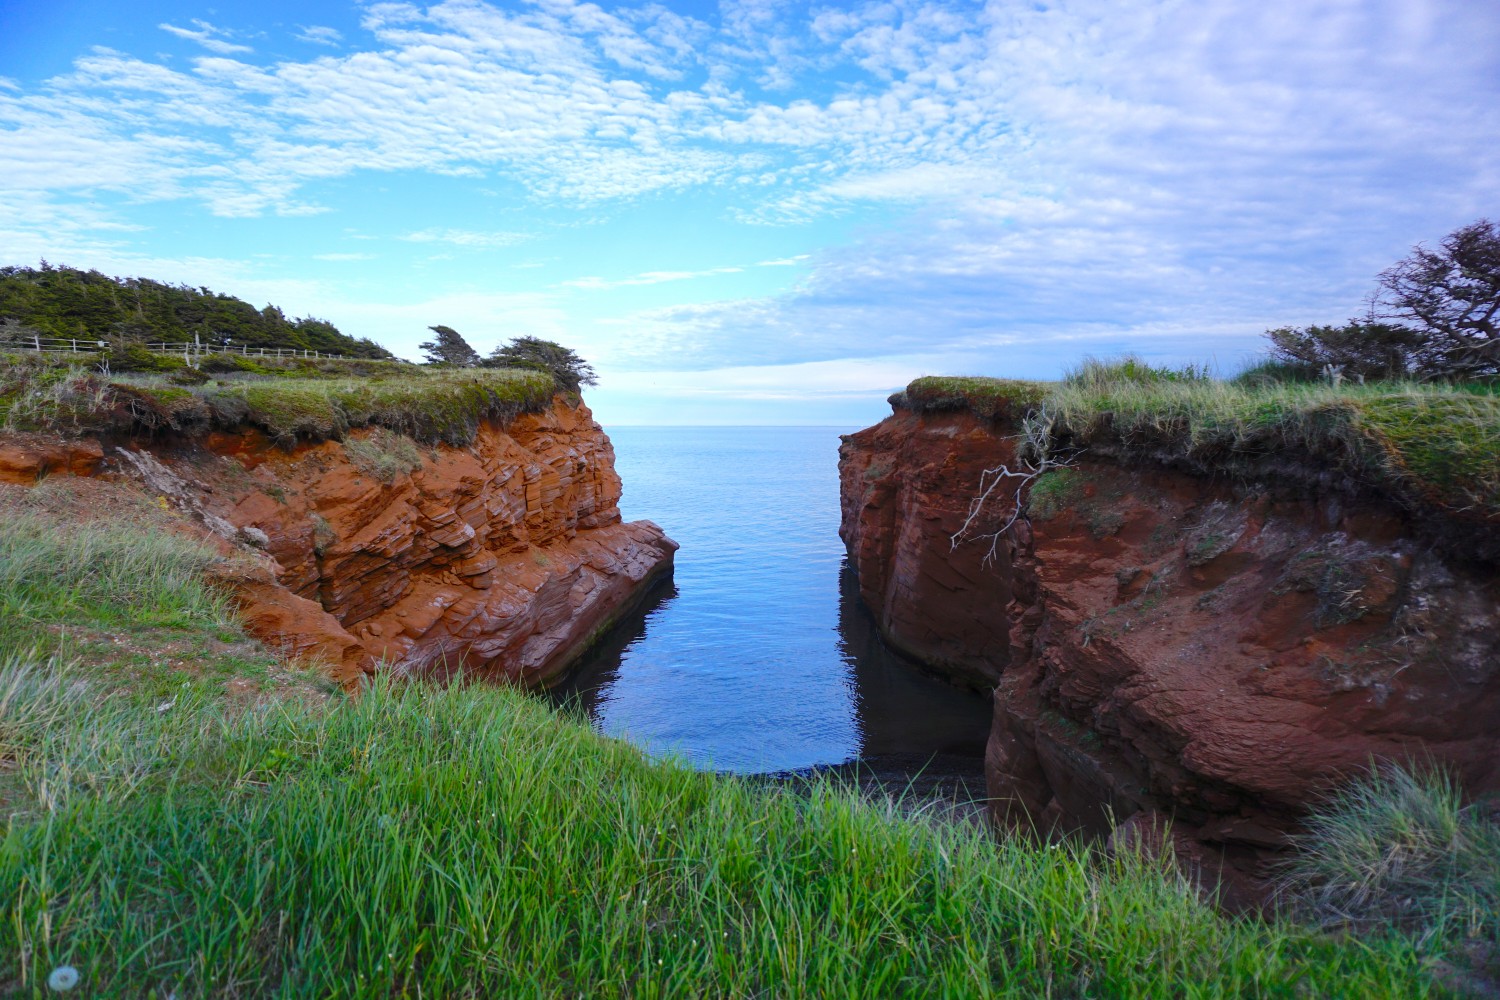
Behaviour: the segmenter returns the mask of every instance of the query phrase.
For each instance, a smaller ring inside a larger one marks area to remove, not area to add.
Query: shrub
[[[105,356],[102,363],[110,372],[127,373],[168,373],[180,371],[189,367],[180,356],[153,352],[138,344],[117,344],[112,346]]]

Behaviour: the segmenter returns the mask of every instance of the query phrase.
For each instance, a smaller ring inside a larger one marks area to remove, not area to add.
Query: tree
[[[436,325],[428,327],[435,335],[433,340],[418,345],[426,356],[424,360],[426,364],[446,364],[462,367],[472,367],[480,365],[481,357],[463,338],[458,332],[444,325]]]
[[[534,337],[520,337],[513,340],[507,345],[496,348],[484,363],[485,367],[520,367],[550,372],[559,388],[578,393],[582,385],[597,385],[597,377],[593,368],[573,351],[554,342]]]
[[[1424,339],[1419,332],[1407,327],[1369,320],[1363,321],[1351,319],[1343,327],[1314,325],[1304,328],[1287,327],[1266,331],[1272,343],[1271,354],[1274,361],[1308,378],[1314,378],[1330,367],[1351,378],[1398,379],[1410,376],[1415,371]]]
[[[1413,323],[1426,340],[1421,366],[1433,375],[1466,378],[1500,375],[1500,264],[1500,226],[1485,218],[1449,233],[1435,250],[1420,244],[1406,258],[1380,274],[1378,303],[1389,317]]]

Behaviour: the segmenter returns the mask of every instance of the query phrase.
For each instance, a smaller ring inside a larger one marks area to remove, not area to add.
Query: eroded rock
[[[1500,581],[1493,566],[1439,551],[1406,512],[1378,501],[1312,496],[1307,486],[1239,485],[1146,463],[1130,465],[1085,454],[1069,469],[1035,482],[1031,520],[1018,521],[986,562],[987,542],[952,544],[984,469],[1015,463],[1013,431],[964,413],[898,413],[884,422],[846,438],[841,452],[842,532],[865,599],[892,644],[965,683],[986,682],[995,689],[995,718],[986,760],[996,819],[1107,833],[1136,813],[1171,816],[1174,832],[1228,855],[1252,857],[1275,851],[1306,809],[1330,788],[1379,760],[1431,759],[1452,768],[1471,793],[1500,791]],[[980,530],[997,525],[1010,509],[996,503]]]

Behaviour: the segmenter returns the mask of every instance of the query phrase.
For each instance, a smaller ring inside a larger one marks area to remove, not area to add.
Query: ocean
[[[610,427],[625,494],[621,506],[626,520],[651,519],[679,543],[674,580],[607,639],[553,694],[582,705],[599,731],[631,741],[655,756],[674,754],[698,767],[741,773],[788,772],[857,762],[896,775],[931,771],[977,775],[990,716],[989,700],[947,685],[885,649],[861,603],[839,537],[838,445],[842,427]]]

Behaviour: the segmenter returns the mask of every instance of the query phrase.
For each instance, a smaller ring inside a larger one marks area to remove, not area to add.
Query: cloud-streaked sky
[[[594,362],[603,379],[589,399],[605,423],[869,423],[885,413],[885,394],[918,374],[943,372],[1052,377],[1083,355],[1133,350],[1162,361],[1210,360],[1232,372],[1271,326],[1340,321],[1359,312],[1378,272],[1423,242],[1500,208],[1500,7],[1466,0],[1100,0],[806,4],[770,0],[614,5],[555,0],[434,3],[54,0],[0,11],[0,263],[40,260],[201,285],[321,318],[413,358],[429,324],[454,326],[481,352],[522,333],[560,340]]]

